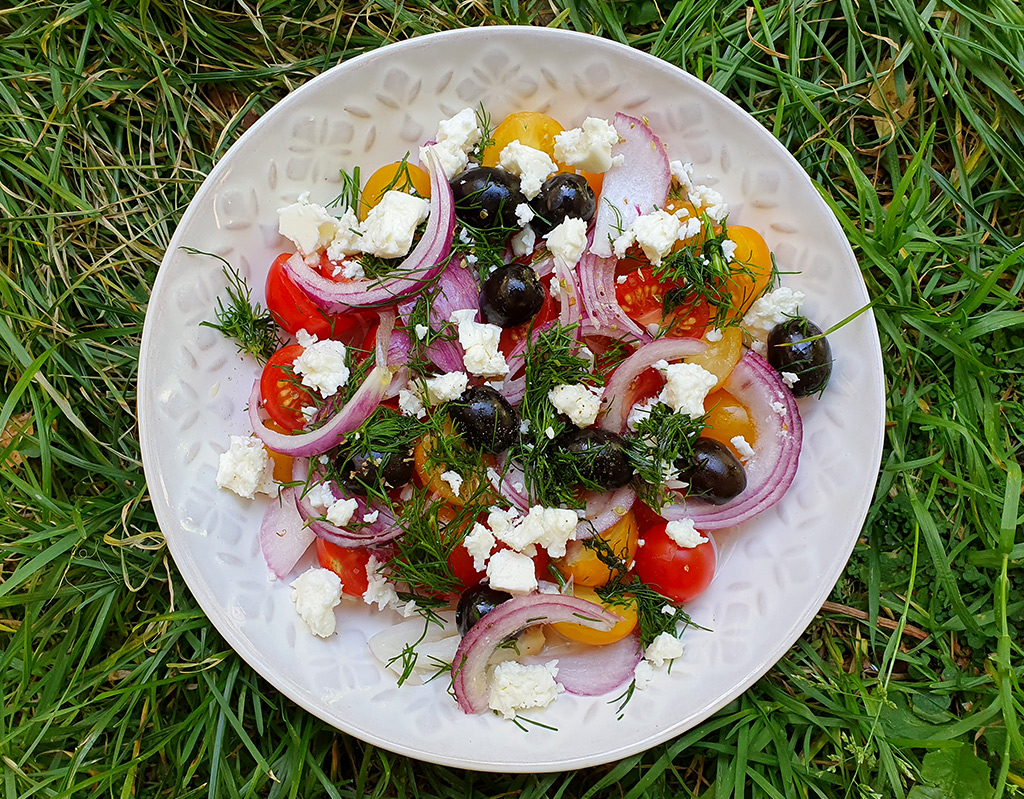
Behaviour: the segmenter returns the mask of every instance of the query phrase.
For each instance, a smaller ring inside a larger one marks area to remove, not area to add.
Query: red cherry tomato
[[[629,257],[622,262],[629,270],[624,273],[625,281],[616,285],[616,298],[626,314],[643,327],[656,323],[663,329],[666,336],[677,338],[693,337],[700,338],[708,326],[710,311],[707,303],[695,294],[684,297],[675,310],[666,318],[663,313],[665,294],[678,287],[674,284],[659,282],[649,264]]]
[[[365,315],[359,313],[329,314],[319,308],[287,274],[284,265],[292,256],[287,253],[278,256],[269,270],[265,287],[266,304],[278,325],[293,336],[302,329],[322,340],[330,338],[347,342],[354,330],[361,330],[365,324]]]
[[[476,570],[473,556],[469,554],[464,545],[460,543],[453,550],[448,561],[456,578],[459,582],[462,590],[479,584],[486,576],[486,572]],[[545,549],[538,547],[536,555],[532,558],[537,579],[551,581],[552,577],[549,570],[549,557]],[[492,553],[504,549],[508,549],[507,545],[500,543],[492,549]]]
[[[709,585],[714,575],[716,562],[714,547],[710,541],[692,548],[678,546],[666,533],[666,523],[662,522],[640,534],[642,545],[636,551],[634,570],[640,579],[676,603],[685,603],[699,596]]]
[[[367,549],[355,549],[345,548],[324,540],[318,537],[316,541],[317,558],[321,567],[331,570],[341,578],[343,593],[355,597],[362,597],[368,587],[368,581],[366,567],[372,553]]]
[[[503,329],[501,334],[499,347],[502,353],[507,356],[521,342],[526,338],[532,324],[535,330],[559,317],[559,305],[552,296],[550,290],[550,284],[551,276],[540,279],[545,289],[545,295],[543,305],[532,321],[513,327]]]
[[[288,431],[300,430],[305,424],[305,419],[300,409],[314,404],[311,395],[298,384],[298,380],[290,367],[294,361],[305,349],[297,344],[284,347],[272,355],[263,370],[260,382],[260,390],[265,407],[272,420]]]

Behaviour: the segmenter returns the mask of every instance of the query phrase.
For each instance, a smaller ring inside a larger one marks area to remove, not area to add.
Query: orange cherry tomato
[[[585,541],[571,541],[567,546],[567,555],[555,560],[555,565],[566,578],[571,578],[575,586],[599,587],[604,585],[612,578],[612,570],[599,557],[596,548],[586,546]],[[628,567],[635,555],[639,536],[639,530],[633,512],[629,511],[621,519],[600,535],[611,551]]]
[[[771,282],[773,265],[771,253],[763,237],[753,228],[730,224],[727,228],[728,238],[737,245],[732,261],[733,274],[727,281],[727,287],[732,297],[733,304],[737,310],[737,317],[742,317],[757,298],[763,294]]]
[[[707,425],[701,434],[704,437],[711,438],[725,445],[739,458],[740,454],[732,443],[732,439],[737,436],[742,436],[751,447],[755,446],[757,438],[757,428],[746,407],[727,391],[718,389],[707,396],[704,403]]]
[[[281,348],[269,359],[262,372],[260,383],[260,392],[266,410],[272,420],[289,432],[303,428],[306,420],[300,409],[315,404],[309,392],[302,388],[291,367],[294,361],[305,350],[302,346],[295,344]]]
[[[483,166],[492,167],[498,164],[501,151],[513,141],[518,140],[521,144],[544,152],[553,159],[555,137],[565,129],[558,121],[543,113],[526,111],[510,114],[495,128],[492,134],[493,142],[484,149],[481,162]],[[575,171],[566,167],[560,166],[560,171]]]
[[[622,621],[616,623],[611,630],[605,631],[570,622],[560,622],[550,625],[559,633],[572,640],[591,645],[606,645],[620,640],[632,633],[638,622],[636,598],[625,596],[612,602],[607,602],[600,597],[594,589],[584,586],[575,586],[573,592],[574,596],[601,606],[622,617]]]
[[[275,451],[269,448],[266,448],[269,455],[273,463],[273,477],[276,482],[290,482],[292,478],[293,457]],[[271,419],[265,422],[265,426],[274,431],[285,434],[289,434],[292,431],[278,424]]]
[[[742,343],[743,337],[741,329],[737,326],[721,328],[721,338],[717,341],[710,341],[705,333],[703,340],[707,347],[703,352],[684,358],[687,362],[697,364],[715,376],[718,380],[716,388],[722,385],[742,357],[743,353]]]
[[[371,209],[377,205],[387,191],[392,190],[415,194],[426,199],[430,198],[430,181],[428,173],[418,166],[406,160],[383,166],[378,169],[368,178],[360,196],[359,211],[359,219],[364,220]]]

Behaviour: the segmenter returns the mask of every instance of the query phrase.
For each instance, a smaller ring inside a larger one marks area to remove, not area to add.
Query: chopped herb
[[[639,498],[655,511],[665,504],[667,490],[664,483],[676,478],[678,461],[688,462],[692,458],[694,441],[705,427],[705,417],[692,418],[687,414],[674,412],[666,405],[659,402],[652,407],[650,414],[639,421],[632,436],[627,437],[627,457],[637,473],[636,483]]]
[[[270,312],[253,303],[251,297],[251,290],[246,281],[228,262],[219,256],[194,250],[190,248],[183,248],[190,253],[209,255],[221,261],[227,282],[228,303],[218,296],[215,312],[216,322],[203,321],[201,325],[216,329],[226,336],[235,340],[239,351],[253,356],[262,366],[280,346],[277,326]]]

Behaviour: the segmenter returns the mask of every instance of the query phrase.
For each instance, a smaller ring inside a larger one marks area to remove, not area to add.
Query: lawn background
[[[1024,158],[1024,13],[1010,0],[983,3],[827,0],[769,4],[750,0],[365,3],[282,0],[223,2],[0,2],[0,605],[0,794],[4,797],[577,797],[581,796],[982,798],[1024,794],[1020,641],[1024,627],[1020,517],[1024,312],[1021,307]],[[199,610],[171,562],[148,501],[135,425],[136,362],[149,289],[176,223],[205,174],[253,119],[292,89],[332,65],[389,42],[444,29],[498,23],[558,26],[614,38],[685,68],[738,102],[787,145],[821,188],[850,238],[875,305],[886,365],[888,434],[878,488],[860,543],[829,602],[788,655],[746,694],[687,735],[619,763],[565,774],[507,776],[472,773],[414,762],[340,734],[285,700],[232,653]]]

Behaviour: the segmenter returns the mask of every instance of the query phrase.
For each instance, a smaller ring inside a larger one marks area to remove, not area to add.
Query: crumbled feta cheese
[[[418,392],[413,389],[400,389],[398,396],[399,411],[408,416],[414,416],[418,418],[423,418],[426,414],[426,409]]]
[[[326,518],[329,523],[337,527],[343,527],[349,523],[358,507],[357,499],[352,498],[347,499],[338,499],[333,502],[328,509],[326,514]]]
[[[554,228],[545,236],[546,246],[555,258],[556,264],[560,264],[566,269],[571,269],[577,265],[586,248],[587,242],[586,234],[587,224],[583,219],[569,217]]]
[[[516,520],[515,524],[499,529],[492,528],[497,539],[520,552],[533,545],[544,547],[551,557],[560,557],[565,554],[567,541],[575,539],[578,517],[573,510],[558,508],[548,508],[538,505],[530,508],[526,516]]]
[[[524,435],[527,434],[530,428],[530,419],[523,419],[520,424],[520,433]]]
[[[460,473],[451,470],[441,473],[440,477],[443,481],[448,484],[455,496],[460,496],[460,492],[464,479]]]
[[[380,611],[387,607],[396,605],[399,600],[394,585],[386,579],[382,571],[382,564],[374,554],[368,560],[365,571],[367,576],[368,586],[363,595],[364,602],[368,605],[376,604]]]
[[[379,516],[379,510],[374,510],[364,514],[362,518],[363,523],[368,524],[372,524],[376,522]]]
[[[665,532],[680,548],[694,548],[702,544],[707,543],[709,539],[702,535],[696,530],[693,519],[680,519],[682,520],[671,521],[667,523]]]
[[[800,379],[796,373],[785,371],[780,373],[780,376],[785,384],[790,388],[793,388]]]
[[[724,259],[727,263],[731,262],[734,258],[738,245],[734,241],[727,239],[721,242],[721,246]]]
[[[515,213],[517,221],[520,227],[524,227],[531,222],[535,215],[534,211],[528,203],[519,203],[515,209]]]
[[[480,141],[482,134],[477,118],[476,112],[472,108],[466,107],[449,119],[439,122],[437,134],[435,140],[439,143],[451,144],[468,153]]]
[[[518,256],[523,256],[531,254],[534,250],[536,245],[536,234],[532,227],[526,227],[513,236],[511,242],[513,253]]]
[[[315,508],[321,508],[325,510],[331,506],[337,499],[328,483],[316,483],[307,490],[305,496],[306,501]]]
[[[555,432],[553,427],[549,426],[544,431],[546,436],[549,440],[553,440],[555,436]]]
[[[476,521],[473,527],[463,540],[464,547],[474,560],[474,568],[478,571],[484,571],[491,552],[495,544],[495,539],[490,529]]]
[[[459,341],[465,351],[464,362],[467,371],[479,376],[502,376],[508,373],[509,368],[504,356],[499,350],[501,328],[496,325],[474,322],[477,310],[473,309],[457,310],[451,314],[450,320],[457,325]]]
[[[346,346],[339,341],[329,340],[318,341],[306,347],[292,364],[294,372],[301,377],[302,384],[316,390],[325,398],[330,397],[347,383],[350,373],[346,363]]]
[[[449,142],[421,146],[418,153],[421,164],[429,164],[428,153],[432,153],[437,160],[446,177],[450,181],[468,168],[468,156],[463,150],[453,143]]]
[[[731,438],[730,441],[736,450],[744,460],[746,460],[754,456],[754,450],[746,439],[741,435],[738,435]]]
[[[338,233],[339,219],[330,214],[325,207],[309,201],[309,192],[304,192],[295,203],[278,209],[280,234],[292,241],[302,255],[310,255],[329,245]],[[348,221],[348,215],[342,218]]]
[[[600,410],[601,399],[603,392],[601,388],[578,384],[561,384],[550,390],[547,398],[558,411],[567,415],[576,426],[582,428],[593,425]]]
[[[425,379],[428,400],[433,405],[457,399],[464,393],[468,385],[468,377],[465,372],[452,372]]]
[[[361,262],[357,260],[346,260],[341,263],[341,273],[342,277],[351,280],[361,279],[365,278],[365,273]],[[335,276],[338,274],[335,271]]]
[[[798,315],[800,307],[805,297],[805,293],[786,287],[780,287],[756,300],[743,319],[743,326],[755,339],[764,340],[774,326]]]
[[[360,252],[360,243],[361,235],[358,217],[351,208],[346,208],[342,216],[336,220],[334,235],[326,245],[326,254],[330,260],[342,262],[343,274],[346,278],[364,277],[362,266],[357,260],[345,260],[347,256],[355,255]]]
[[[686,241],[695,237],[701,233],[702,227],[701,219],[695,217],[691,217],[682,224],[678,237],[682,241]]]
[[[650,416],[654,405],[658,403],[659,399],[655,397],[636,405],[629,411],[627,418],[627,428],[631,431],[635,430],[639,424]]]
[[[665,376],[666,384],[659,396],[659,400],[672,408],[676,413],[687,413],[693,418],[698,418],[704,414],[703,402],[708,393],[717,383],[717,377],[698,365],[684,362],[670,364],[662,360],[655,363],[654,367]]]
[[[677,217],[663,210],[657,209],[636,217],[628,229],[614,240],[613,249],[617,257],[623,257],[628,249],[634,242],[639,245],[650,262],[655,266],[660,265],[663,258],[671,252],[682,231],[683,225]]]
[[[644,690],[650,683],[653,679],[655,673],[649,661],[645,659],[641,659],[636,665],[634,672],[634,681],[636,690]]]
[[[418,340],[424,340],[429,333],[430,329],[427,325],[419,324],[414,325],[414,334]]]
[[[533,199],[539,192],[542,184],[550,175],[557,171],[557,166],[547,154],[540,150],[524,145],[517,139],[508,144],[501,152],[499,156],[499,165],[503,170],[520,177],[520,188],[527,200]]]
[[[715,343],[721,341],[723,338],[723,332],[718,328],[712,328],[707,330],[704,337],[708,342]]]
[[[706,186],[699,185],[690,187],[689,196],[690,202],[708,216],[713,222],[721,222],[728,214],[728,206],[719,192]]]
[[[669,165],[673,183],[677,185],[688,193],[693,184],[693,167],[692,163],[684,163],[678,160],[671,160]]]
[[[360,229],[362,234],[359,245],[362,252],[384,258],[392,258],[403,257],[409,253],[415,231],[418,225],[427,219],[429,212],[429,201],[403,192],[391,190],[385,193],[378,204],[370,210]]]
[[[336,621],[333,609],[341,602],[342,582],[338,575],[327,569],[313,567],[298,577],[291,585],[291,599],[295,606],[297,612],[312,634],[322,637],[329,637],[335,630]]]
[[[629,276],[625,275],[620,275],[616,277],[616,283],[620,285],[625,283]]]
[[[675,659],[681,656],[684,650],[682,642],[675,636],[668,632],[662,632],[645,649],[644,655],[646,660],[656,667],[664,665],[667,661]]]
[[[517,710],[546,707],[565,689],[554,680],[558,672],[556,660],[543,664],[524,665],[512,659],[498,664],[494,667],[489,680],[489,694],[488,707],[502,714],[505,719],[514,719]]]
[[[538,584],[534,564],[529,556],[510,550],[499,550],[493,554],[487,562],[486,572],[491,588],[515,594],[527,594],[538,589]]]
[[[773,412],[780,416],[784,416],[786,413],[786,406],[781,402],[777,400],[773,400],[770,405]]]
[[[216,480],[218,488],[226,488],[243,497],[252,499],[257,492],[270,493],[273,487],[273,465],[263,444],[259,439],[232,435],[230,439],[229,449],[220,455]]]
[[[609,122],[598,118],[589,117],[584,120],[582,127],[564,131],[556,135],[554,147],[554,158],[565,165],[578,167],[581,171],[593,173],[604,173],[613,166],[621,166],[624,159],[622,155],[613,157],[611,153],[612,147],[619,142],[619,134]]]

